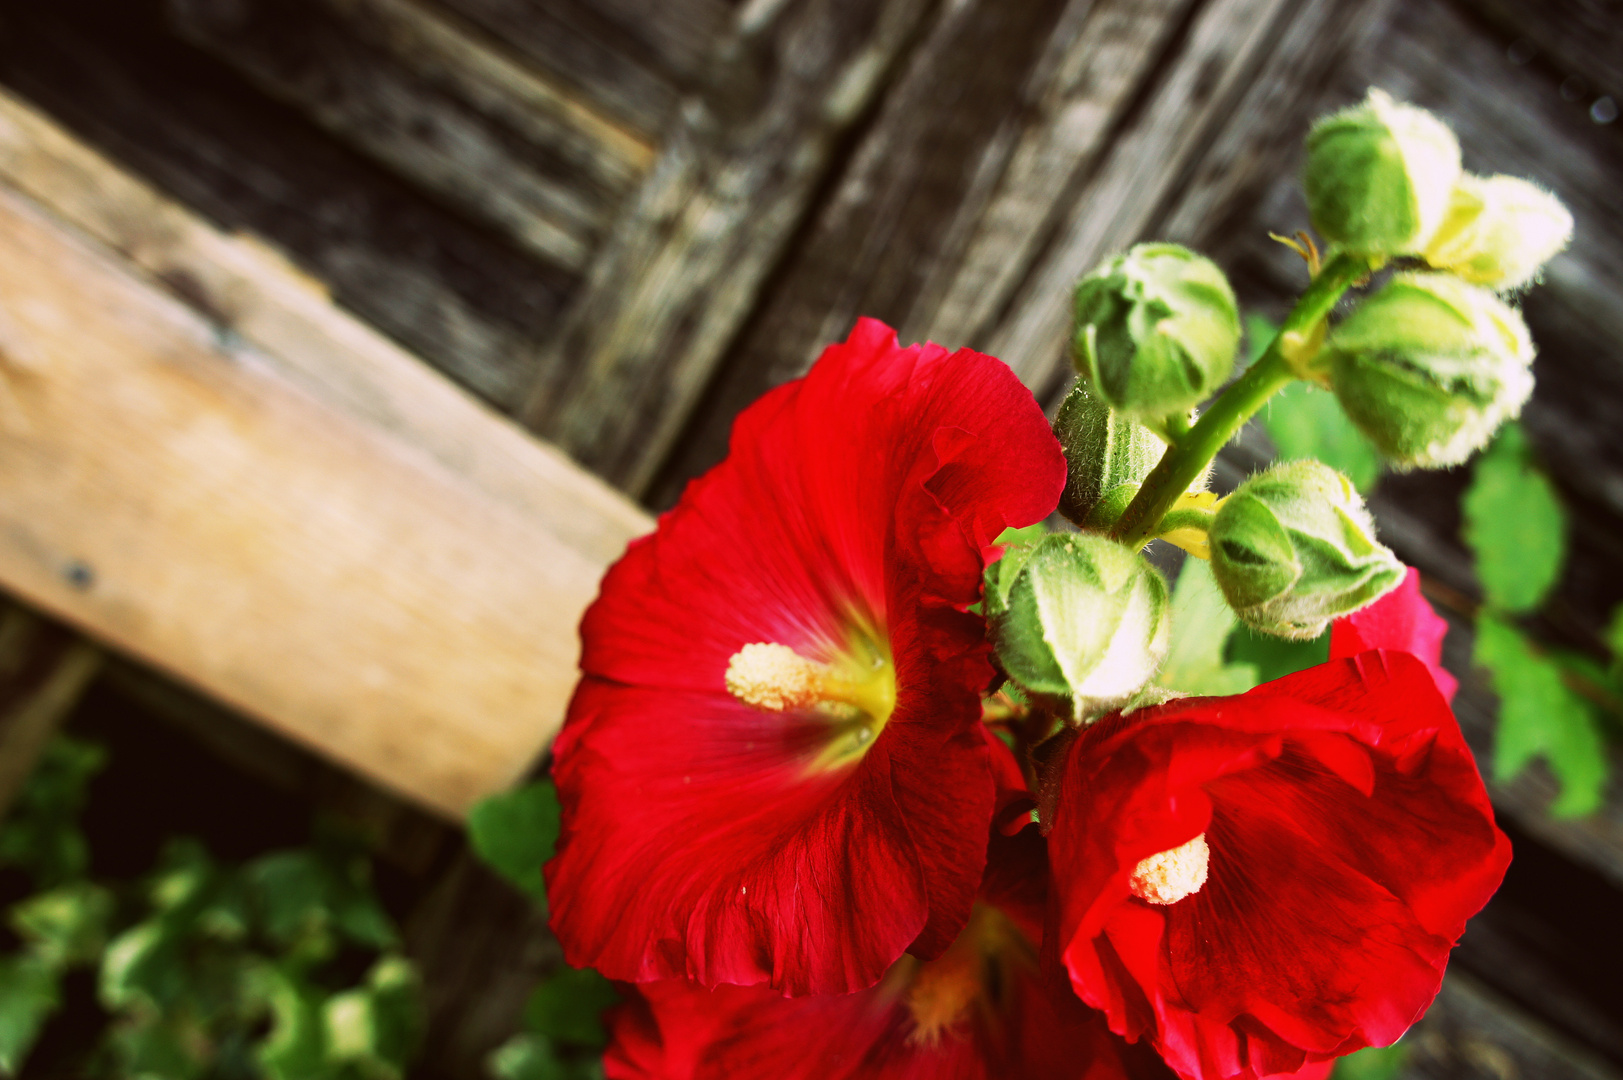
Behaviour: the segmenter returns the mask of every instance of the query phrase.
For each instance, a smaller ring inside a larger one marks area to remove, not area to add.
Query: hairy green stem
[[[1369,260],[1341,253],[1325,265],[1299,300],[1262,356],[1212,404],[1185,436],[1169,447],[1112,529],[1111,535],[1136,550],[1157,535],[1162,518],[1240,428],[1271,396],[1297,377],[1281,350],[1286,339],[1301,340],[1310,336],[1316,324],[1328,314],[1348,288],[1371,270]]]

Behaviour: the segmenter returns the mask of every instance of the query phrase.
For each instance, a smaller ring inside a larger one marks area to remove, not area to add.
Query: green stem
[[[1136,550],[1157,535],[1162,518],[1240,428],[1271,396],[1297,377],[1280,351],[1287,333],[1304,339],[1333,308],[1348,288],[1371,270],[1367,258],[1340,254],[1327,263],[1294,307],[1263,355],[1212,404],[1185,436],[1167,450],[1112,529],[1112,536]]]

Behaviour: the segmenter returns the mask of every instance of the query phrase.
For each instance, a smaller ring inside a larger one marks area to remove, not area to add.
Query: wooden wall
[[[1539,630],[1558,643],[1595,651],[1601,622],[1623,594],[1623,305],[1623,215],[1615,210],[1623,137],[1623,10],[1615,0],[60,0],[0,0],[0,86],[212,232],[248,235],[321,284],[337,308],[477,397],[493,422],[508,416],[652,511],[671,505],[686,482],[720,458],[736,411],[805,367],[861,313],[889,320],[904,337],[980,348],[1006,359],[1047,404],[1064,392],[1068,286],[1104,255],[1142,238],[1174,239],[1206,250],[1229,271],[1247,308],[1278,316],[1305,282],[1301,262],[1266,236],[1306,226],[1294,183],[1309,120],[1377,85],[1439,112],[1459,130],[1468,168],[1526,175],[1556,190],[1578,217],[1578,237],[1526,302],[1540,354],[1526,425],[1576,511],[1574,561]],[[1623,1001],[1614,978],[1587,977],[1569,926],[1532,900],[1467,939],[1460,963],[1477,981],[1454,991],[1415,1067],[1425,1075],[1615,1075],[1623,1066]],[[1479,754],[1489,750],[1494,700],[1468,664],[1475,583],[1457,536],[1462,470],[1387,477],[1373,500],[1387,541],[1426,573],[1430,595],[1456,621],[1448,656],[1464,680],[1459,713]],[[1553,783],[1538,767],[1493,797],[1530,852],[1572,872],[1574,895],[1615,899],[1623,885],[1623,793],[1592,819],[1556,823],[1543,814]],[[225,332],[271,333],[187,275],[146,267],[149,283]],[[1225,457],[1227,484],[1273,452],[1252,429]],[[623,541],[636,517],[597,503],[612,520],[594,558]],[[114,226],[72,225],[140,264]],[[348,379],[330,352],[307,366]]]

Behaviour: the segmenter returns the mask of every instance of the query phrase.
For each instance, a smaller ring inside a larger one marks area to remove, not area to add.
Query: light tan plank
[[[135,276],[10,191],[0,191],[0,294],[9,317],[5,376],[14,406],[0,430],[0,583],[32,602],[433,809],[452,814],[519,777],[555,732],[575,676],[576,626],[610,552],[593,559],[557,537],[543,517],[468,481],[429,452],[315,397],[249,351],[221,349],[215,326]]]
[[[651,520],[634,504],[359,321],[335,308],[321,287],[256,240],[221,233],[119,169],[16,98],[0,90],[0,181],[13,185],[92,238],[134,263],[159,285],[262,353],[262,359],[319,397],[430,454],[488,494],[540,520],[552,534],[592,561],[614,558],[629,539],[652,528]],[[5,337],[0,311],[0,345]]]

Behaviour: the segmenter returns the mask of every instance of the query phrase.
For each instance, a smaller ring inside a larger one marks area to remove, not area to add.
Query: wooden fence
[[[1534,177],[1574,208],[1579,236],[1525,307],[1541,350],[1528,430],[1576,511],[1573,564],[1539,630],[1556,642],[1592,651],[1623,584],[1623,217],[1614,208],[1623,155],[1623,37],[1613,0],[59,0],[0,3],[0,583],[12,594],[418,803],[450,816],[531,768],[555,730],[572,680],[576,622],[604,566],[723,451],[732,416],[869,313],[903,334],[1000,355],[1050,404],[1065,388],[1069,284],[1107,253],[1147,237],[1201,247],[1229,271],[1247,309],[1277,316],[1304,282],[1300,261],[1266,237],[1306,223],[1294,184],[1306,123],[1376,84],[1442,114],[1460,132],[1468,168]],[[1439,1007],[1433,1073],[1446,1074],[1486,1038],[1517,1075],[1614,1075],[1623,1065],[1623,999],[1580,986],[1550,996],[1504,974],[1530,962],[1512,934],[1487,941]],[[1455,532],[1462,471],[1388,477],[1373,500],[1386,540],[1426,574],[1430,596],[1455,620],[1449,660],[1465,680],[1458,711],[1479,754],[1490,747],[1493,700],[1468,663],[1475,583]],[[1623,887],[1623,797],[1582,822],[1549,819],[1550,777],[1537,768],[1492,795],[1513,825],[1607,888]],[[1226,483],[1272,453],[1251,431],[1226,456]]]

